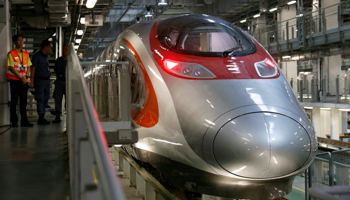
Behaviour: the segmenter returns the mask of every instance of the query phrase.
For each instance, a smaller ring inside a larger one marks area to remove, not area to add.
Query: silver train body
[[[294,178],[308,167],[314,159],[317,148],[315,132],[311,123],[300,106],[288,82],[273,59],[256,40],[238,28],[220,19],[206,15],[186,15],[158,21],[153,21],[136,24],[128,28],[106,48],[96,61],[130,61],[132,114],[134,128],[138,131],[139,140],[136,144],[123,146],[125,150],[135,158],[151,164],[169,179],[175,185],[189,191],[223,197],[251,199],[272,199],[281,197],[291,192]],[[106,78],[105,74],[114,73],[111,66],[101,71],[97,69],[90,76]],[[199,43],[201,49],[194,49],[195,43]]]

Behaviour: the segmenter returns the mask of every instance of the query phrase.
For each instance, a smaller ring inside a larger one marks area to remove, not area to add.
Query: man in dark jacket
[[[43,40],[41,44],[41,49],[39,52],[35,53],[32,59],[31,76],[31,80],[30,87],[35,89],[35,98],[37,101],[37,110],[39,117],[38,122],[39,126],[51,123],[44,118],[46,106],[50,97],[50,78],[51,74],[49,70],[49,64],[48,55],[51,51],[51,42],[47,40]]]
[[[55,65],[54,69],[57,77],[55,83],[55,89],[53,95],[53,97],[55,101],[55,111],[56,117],[53,123],[59,123],[61,122],[60,117],[62,113],[62,102],[63,96],[64,94],[66,98],[66,72],[67,60],[69,53],[69,45],[67,44],[63,46],[63,56],[58,58],[55,63]]]

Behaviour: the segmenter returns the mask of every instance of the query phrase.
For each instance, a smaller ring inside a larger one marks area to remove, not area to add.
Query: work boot
[[[21,121],[21,127],[33,127],[34,125],[28,122],[30,121],[27,120],[23,120],[25,121]]]
[[[18,124],[17,123],[13,123],[12,122],[11,127],[18,127]]]
[[[56,117],[54,121],[52,122],[55,123],[60,123],[61,121],[60,116],[58,115],[56,115]]]
[[[51,123],[49,122],[44,118],[44,114],[39,114],[38,124],[40,125],[44,125],[49,124]]]

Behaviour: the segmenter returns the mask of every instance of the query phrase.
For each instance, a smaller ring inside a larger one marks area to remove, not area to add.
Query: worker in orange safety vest
[[[34,125],[28,122],[26,108],[27,104],[28,86],[29,88],[28,81],[30,71],[30,67],[32,64],[30,60],[28,52],[22,50],[23,44],[23,36],[18,34],[12,37],[12,40],[15,45],[15,49],[9,52],[7,56],[7,65],[6,77],[9,83],[10,81],[11,98],[10,115],[11,127],[18,127],[18,119],[16,109],[17,102],[19,96],[20,100],[21,127],[31,127]]]

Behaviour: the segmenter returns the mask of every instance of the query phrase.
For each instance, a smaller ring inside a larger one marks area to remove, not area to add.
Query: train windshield
[[[240,52],[248,50],[251,48],[247,41],[242,38],[238,35],[231,29],[227,27],[215,24],[202,24],[204,25],[199,25],[191,29],[184,33],[182,38],[179,44],[179,48],[186,51],[209,52],[224,52],[232,50],[230,49],[237,51],[235,52]]]
[[[166,23],[163,21],[158,27],[158,38],[163,45],[176,52],[180,53],[204,56],[243,56],[255,53],[256,48],[251,39],[246,36],[240,29],[224,21],[226,23],[219,22],[213,23],[214,21],[209,19],[203,20],[203,16],[195,21],[189,22],[184,21],[176,23],[176,19],[170,22]]]

